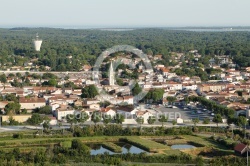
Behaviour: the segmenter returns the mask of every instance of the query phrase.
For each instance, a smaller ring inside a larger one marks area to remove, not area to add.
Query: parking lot
[[[156,114],[166,114],[168,117],[170,121],[179,117],[180,118],[187,122],[193,120],[191,119],[197,118],[202,121],[205,118],[209,118],[211,121],[213,118],[212,114],[211,116],[211,111],[208,110],[203,107],[203,106],[191,104],[192,105],[188,105],[182,104],[181,103],[179,104],[174,105],[174,108],[167,108],[167,106],[160,105],[156,106],[141,105],[140,108],[143,108],[144,110],[148,109],[151,113]]]

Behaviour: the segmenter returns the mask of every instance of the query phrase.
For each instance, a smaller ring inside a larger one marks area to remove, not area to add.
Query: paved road
[[[9,132],[13,131],[28,130],[40,130],[44,128],[41,126],[3,126],[5,127],[0,127],[0,132],[4,132],[9,131]],[[66,129],[70,128],[70,124],[64,123],[63,126],[59,127],[60,126],[52,126],[53,129],[62,129],[62,128]],[[143,127],[159,127],[163,125],[161,123],[157,123],[153,125],[151,125],[145,124],[141,125]],[[217,127],[217,125],[213,123],[211,124],[197,124],[197,126],[198,126]],[[140,125],[136,124],[124,124],[121,126],[126,127],[139,127]],[[174,127],[193,126],[193,124],[189,123],[191,124],[180,124],[174,125]],[[164,127],[169,128],[173,127],[172,123],[167,122],[169,123],[164,123]],[[219,124],[219,127],[226,127],[229,125],[225,124]],[[94,125],[94,123],[92,122],[88,122],[84,125]],[[99,123],[97,124],[101,124],[103,123]]]

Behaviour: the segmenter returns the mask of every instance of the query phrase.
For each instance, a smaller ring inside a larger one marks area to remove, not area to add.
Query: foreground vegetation
[[[111,142],[106,142],[102,143],[102,145],[103,147],[108,149],[112,151],[117,153],[121,153],[122,152],[121,147]]]
[[[152,165],[169,163],[171,165],[193,164],[200,165],[206,164],[215,165],[219,165],[227,163],[229,165],[245,165],[245,159],[240,157],[236,157],[233,152],[234,142],[230,139],[224,139],[221,137],[205,137],[194,135],[191,128],[187,127],[183,128],[172,128],[166,129],[161,127],[159,128],[154,128],[154,132],[160,134],[156,136],[150,133],[148,129],[140,128],[121,129],[120,131],[116,131],[121,125],[108,125],[105,130],[97,125],[93,127],[96,132],[90,132],[93,126],[83,128],[83,129],[75,127],[74,130],[65,130],[63,135],[58,134],[49,136],[43,135],[35,135],[31,134],[31,131],[24,131],[15,133],[14,135],[21,135],[23,136],[14,137],[6,133],[0,133],[0,161],[1,165],[62,165],[67,164],[74,165],[78,163],[81,165],[99,164],[114,165],[136,165],[142,163],[152,164]],[[132,153],[120,154],[121,150],[124,143],[146,150],[147,153],[133,154]],[[117,154],[111,155],[107,153],[95,155],[91,155],[91,148],[90,144],[94,145],[96,144],[101,145],[105,148]],[[188,144],[193,145],[198,148],[186,150],[171,149],[171,146],[177,144]],[[80,129],[86,132],[83,136],[76,134]],[[232,157],[236,159],[232,163]],[[221,161],[221,156],[225,157]],[[131,130],[128,135],[128,130]]]
[[[122,138],[121,141],[127,142],[133,145],[137,145],[136,146],[141,148],[150,152],[156,153],[160,151],[161,150],[171,149],[170,148],[170,147],[162,145],[162,144],[146,139],[143,139],[139,137],[125,137],[127,138]]]

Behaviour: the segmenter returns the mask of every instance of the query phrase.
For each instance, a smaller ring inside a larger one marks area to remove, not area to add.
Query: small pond
[[[90,151],[91,155],[93,155],[104,154],[105,152],[111,154],[109,155],[116,154],[124,154],[128,153],[135,154],[139,154],[143,152],[147,153],[149,153],[144,150],[132,145],[128,144],[124,144],[122,147],[122,152],[120,153],[116,153],[109,150],[105,148],[100,144],[94,144],[90,145],[91,150]]]
[[[186,144],[175,144],[177,145],[172,145],[171,148],[174,149],[190,149],[197,148],[195,146]]]

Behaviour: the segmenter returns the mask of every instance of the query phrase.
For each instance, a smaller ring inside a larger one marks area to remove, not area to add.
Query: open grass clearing
[[[70,141],[64,141],[60,143],[60,147],[61,146],[65,148],[70,148],[72,146],[72,142]]]
[[[126,137],[121,139],[122,141],[127,142],[133,145],[138,146],[138,147],[148,151],[151,152],[157,153],[158,152],[161,150],[170,150],[170,147],[156,142],[154,141],[139,137],[135,137],[135,136],[133,137]]]
[[[23,145],[36,144],[40,144],[59,143],[65,141],[71,141],[74,139],[78,139],[82,141],[83,142],[87,142],[85,143],[92,142],[104,142],[108,141],[115,142],[120,140],[118,139],[123,137],[117,136],[118,137],[114,136],[111,137],[107,136],[97,136],[95,137],[78,137],[60,138],[39,138],[25,139],[27,138],[20,139],[16,139],[0,140],[0,148],[1,146],[12,145]]]
[[[219,151],[218,154],[223,151],[228,154],[232,154],[233,151],[226,147],[208,138],[200,136],[183,135],[178,137],[172,136],[159,136],[161,137],[155,136],[148,137],[138,136],[106,136],[84,137],[77,137],[55,138],[39,138],[25,139],[27,138],[19,139],[10,139],[0,140],[0,148],[11,149],[16,147],[23,148],[31,148],[41,147],[45,148],[45,147],[50,145],[59,144],[64,147],[71,147],[71,141],[74,139],[78,139],[85,143],[98,143],[103,144],[105,143],[107,147],[114,152],[118,151],[118,146],[120,150],[122,148],[114,143],[119,141],[126,142],[130,144],[150,152],[163,154],[170,155],[174,154],[178,154],[182,151],[189,154],[193,155],[194,157],[202,153],[202,148],[198,148],[200,147],[217,149],[215,152]],[[198,147],[195,148],[197,152],[190,150],[173,150],[170,146],[175,144],[188,144]],[[161,139],[167,141],[167,145],[162,144],[155,141]],[[210,156],[206,155],[204,152],[204,156]]]
[[[106,142],[102,143],[102,145],[103,147],[112,151],[116,153],[121,153],[122,152],[122,148],[114,143],[112,142]]]
[[[18,147],[21,153],[22,152],[29,152],[33,150],[34,150],[34,147]],[[14,151],[12,150],[16,148],[14,147],[10,148],[2,148],[0,149],[6,152],[9,152]],[[44,147],[36,146],[38,147],[35,147],[35,150],[40,150],[44,151],[48,148]]]
[[[169,150],[165,150],[164,151],[163,150],[164,154],[169,155],[180,155],[181,153],[181,151],[177,149],[173,149]]]
[[[205,158],[212,158],[216,156],[219,157],[219,156],[223,156],[234,155],[234,151],[230,150],[222,150],[217,148],[207,147],[202,147],[200,148],[190,149],[184,150],[180,150],[183,152],[189,154],[194,157],[199,156],[199,155]]]

